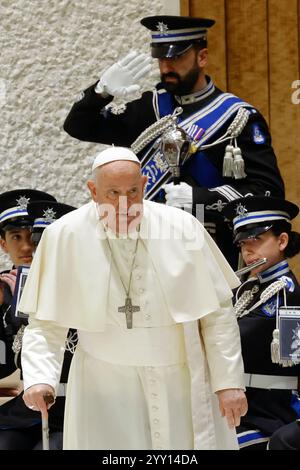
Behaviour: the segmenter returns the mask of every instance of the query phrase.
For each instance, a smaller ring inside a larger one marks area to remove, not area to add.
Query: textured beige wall
[[[1,163],[0,192],[23,187],[45,190],[53,194],[60,201],[77,206],[87,202],[89,198],[86,183],[94,156],[102,146],[80,142],[68,136],[62,129],[64,119],[79,91],[96,81],[102,70],[132,49],[149,52],[148,32],[139,23],[140,18],[149,15],[179,12],[179,0],[131,0],[124,2],[120,0],[0,0],[0,41],[1,45],[0,68],[0,159]],[[151,77],[143,85],[143,89],[152,84],[158,76],[155,63]],[[0,255],[0,267],[7,267],[7,258]]]

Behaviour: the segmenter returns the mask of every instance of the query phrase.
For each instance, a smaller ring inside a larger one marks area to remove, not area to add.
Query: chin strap
[[[199,148],[203,150],[225,142],[229,140],[229,145],[226,146],[224,158],[223,163],[223,173],[222,173],[224,177],[232,177],[236,179],[241,179],[246,177],[244,161],[242,155],[241,150],[237,144],[237,138],[241,133],[245,127],[251,114],[249,110],[241,106],[239,109],[237,114],[233,121],[230,125],[225,133],[217,140],[210,144],[203,145]]]
[[[276,294],[280,291],[287,286],[286,279],[279,279],[271,284],[261,293],[259,301],[254,304],[248,309],[243,309],[244,305],[239,306],[239,301],[242,305],[243,301],[243,294],[238,301],[235,306],[235,313],[237,318],[240,318],[248,314],[255,309],[261,305],[265,303]],[[255,292],[251,292],[252,294],[252,298]],[[247,300],[248,304],[251,300],[251,299]],[[244,303],[246,300],[244,298]]]

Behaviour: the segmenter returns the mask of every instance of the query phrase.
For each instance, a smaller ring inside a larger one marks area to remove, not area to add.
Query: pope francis
[[[64,436],[64,449],[238,449],[234,427],[247,410],[244,388],[239,332],[231,304],[232,290],[240,283],[223,256],[198,220],[183,210],[143,200],[143,194],[147,179],[140,172],[140,162],[131,150],[120,147],[110,147],[100,153],[93,163],[93,177],[88,183],[93,201],[57,220],[45,230],[32,264],[19,307],[21,311],[29,314],[29,324],[23,337],[22,360],[26,406],[46,414],[48,409],[44,397],[55,394],[58,386],[66,336],[69,327],[78,330],[78,343],[72,362],[67,389]]]

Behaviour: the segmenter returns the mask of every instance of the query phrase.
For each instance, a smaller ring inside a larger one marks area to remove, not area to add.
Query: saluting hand
[[[103,92],[116,97],[127,97],[132,94],[138,92],[141,86],[137,84],[137,81],[148,73],[151,69],[151,57],[143,53],[138,53],[135,51],[131,51],[127,56],[111,66],[103,73],[95,89],[96,93],[103,93]]]

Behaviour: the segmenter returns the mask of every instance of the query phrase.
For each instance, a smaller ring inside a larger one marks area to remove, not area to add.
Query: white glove
[[[131,51],[126,57],[109,67],[103,74],[95,88],[95,93],[103,93],[103,92],[116,97],[125,97],[139,91],[140,87],[136,82],[151,70],[151,57],[144,53],[139,54],[135,51]]]
[[[180,208],[184,208],[185,210],[192,211],[192,199],[193,191],[191,186],[184,182],[182,183],[175,185],[171,183],[163,185],[163,188],[165,191],[166,204],[172,206]]]

